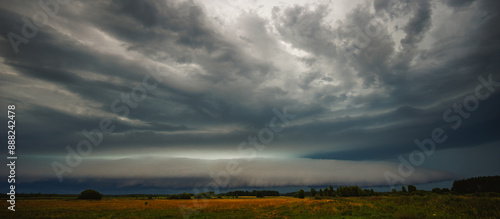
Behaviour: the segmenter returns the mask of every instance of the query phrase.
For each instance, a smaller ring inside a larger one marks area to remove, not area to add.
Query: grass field
[[[492,197],[471,197],[447,195],[430,195],[426,196],[403,196],[389,197],[385,196],[371,197],[360,197],[338,198],[317,200],[311,199],[299,199],[287,197],[263,198],[253,198],[249,197],[234,199],[211,199],[204,202],[198,201],[198,209],[191,211],[183,210],[193,218],[333,218],[352,218],[356,217],[365,218],[476,218],[500,218],[500,198]],[[167,200],[163,199],[143,200],[137,200],[133,198],[124,199],[106,198],[100,201],[65,199],[33,199],[17,200],[16,205],[16,212],[7,211],[8,202],[4,202],[0,218],[140,218],[144,217],[161,218],[169,217],[176,218],[183,218],[182,208],[197,206],[195,200]]]

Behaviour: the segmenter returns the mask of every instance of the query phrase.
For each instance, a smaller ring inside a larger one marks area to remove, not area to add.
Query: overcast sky
[[[103,183],[124,190],[132,188],[190,188],[216,182],[223,188],[248,187],[345,185],[388,186],[388,172],[398,176],[402,184],[418,184],[445,181],[474,176],[500,174],[500,85],[496,81],[500,81],[500,2],[494,0],[426,1],[385,0],[373,1],[272,1],[268,0],[236,1],[73,1],[41,6],[35,1],[14,1],[0,0],[0,88],[1,112],[5,113],[9,104],[16,104],[16,134],[19,183],[31,186],[51,182],[39,192],[52,191],[65,183]],[[103,121],[114,127],[86,154],[76,145],[88,139],[82,131],[98,129]],[[435,151],[427,154],[414,142],[430,139],[440,131],[440,142],[435,142]],[[405,161],[413,165],[414,173],[401,174],[409,169],[399,168]],[[229,176],[227,183],[221,183],[212,177],[218,173]],[[82,160],[65,158],[72,151],[81,153]],[[229,165],[238,171],[228,175]],[[7,124],[7,117],[1,117],[1,124]],[[2,133],[1,142],[8,141]]]

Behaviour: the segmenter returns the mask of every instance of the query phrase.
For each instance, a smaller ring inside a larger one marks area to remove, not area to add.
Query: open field
[[[205,208],[200,208],[190,216],[194,218],[299,218],[333,218],[370,217],[377,218],[381,217],[392,218],[472,218],[477,217],[500,218],[500,198],[490,197],[472,197],[445,195],[429,195],[431,196],[363,197],[335,198],[318,200],[310,199],[299,199],[287,197],[269,198],[221,199],[212,199],[205,202],[198,201],[199,205],[207,204]],[[33,199],[17,200],[16,205],[16,212],[7,211],[7,202],[3,203],[3,208],[0,214],[0,218],[134,218],[151,217],[155,218],[164,217],[183,218],[180,206],[194,206],[195,200],[166,200],[158,199],[154,200],[118,199],[113,198],[97,201],[62,199]]]

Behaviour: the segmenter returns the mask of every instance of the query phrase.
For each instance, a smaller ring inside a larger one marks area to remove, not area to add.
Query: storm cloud
[[[157,185],[174,188],[191,187],[211,181],[210,171],[215,171],[231,160],[242,164],[243,172],[231,178],[230,187],[302,186],[355,184],[369,186],[386,185],[385,171],[397,172],[398,156],[406,157],[419,147],[413,141],[432,138],[433,129],[442,128],[448,139],[436,146],[433,161],[422,165],[404,182],[417,184],[447,180],[475,175],[434,159],[446,158],[443,151],[461,156],[470,149],[498,154],[499,132],[500,110],[498,86],[483,87],[478,91],[488,97],[479,99],[473,111],[458,112],[456,104],[464,108],[468,96],[477,94],[477,86],[484,86],[484,80],[500,81],[500,32],[498,28],[500,3],[489,0],[461,1],[402,1],[396,0],[299,2],[260,1],[256,3],[212,1],[74,1],[45,9],[35,1],[2,1],[0,8],[0,97],[3,109],[10,104],[16,104],[17,153],[22,157],[19,174],[31,183],[57,179],[52,162],[67,163],[68,147],[75,149],[79,142],[88,138],[81,132],[99,128],[100,121],[109,118],[115,129],[103,135],[101,145],[93,147],[91,154],[64,176],[68,180],[108,180],[116,186]],[[269,126],[276,110],[286,109],[294,118],[280,128],[251,161],[247,161],[239,145]],[[142,86],[146,76],[158,86],[147,90],[142,99],[127,105],[124,100],[131,95],[135,87]],[[495,158],[483,164],[469,163],[474,170],[493,175],[500,174],[491,165],[500,164]],[[34,36],[26,37],[26,20],[37,30]],[[34,19],[38,11],[47,14],[45,23]],[[27,42],[13,42],[11,33],[27,38]],[[484,153],[467,154],[473,161]],[[116,108],[120,106],[128,108],[127,114]],[[154,76],[149,69],[156,69]]]

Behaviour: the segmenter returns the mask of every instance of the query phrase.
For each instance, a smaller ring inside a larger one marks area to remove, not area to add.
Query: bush
[[[191,199],[191,195],[187,193],[181,193],[183,194],[179,195],[179,199]]]
[[[409,193],[416,191],[417,190],[415,186],[413,185],[408,185],[408,192],[411,192]]]
[[[428,195],[429,192],[421,190],[418,190],[414,191],[410,194],[415,195],[424,196]]]
[[[171,199],[179,199],[179,196],[175,194],[173,195],[172,195],[168,198]]]
[[[439,188],[433,188],[432,191],[434,193],[441,194],[444,192]]]
[[[298,190],[300,191],[296,194],[298,198],[303,199],[305,196],[305,192],[302,188],[301,190]]]
[[[197,199],[211,199],[212,197],[210,193],[199,193],[195,195],[194,198]]]
[[[78,196],[78,199],[91,200],[101,200],[103,196],[103,195],[95,190],[88,189],[84,191]]]

